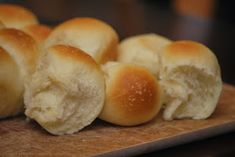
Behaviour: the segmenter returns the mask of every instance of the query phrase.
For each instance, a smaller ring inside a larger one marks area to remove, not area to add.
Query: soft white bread
[[[48,38],[45,42],[45,47],[49,47],[56,44],[63,44],[68,45],[79,48],[80,49],[84,51],[90,55],[99,63],[104,63],[109,60],[115,60],[117,55],[118,36],[114,29],[111,26],[104,22],[97,19],[91,18],[74,18],[63,23],[56,27],[51,33]]]
[[[36,16],[29,10],[21,6],[12,4],[0,4],[0,21],[8,28],[15,28],[20,29],[28,25],[37,24],[38,24],[38,21]]]
[[[52,30],[51,28],[45,25],[39,24],[34,24],[32,25],[28,25],[22,28],[21,30],[30,35],[37,43],[37,44],[41,45],[49,35]]]
[[[99,118],[105,121],[115,124],[125,126],[131,126],[141,124],[147,122],[155,117],[159,111],[161,106],[161,91],[158,82],[154,76],[146,69],[142,67],[125,63],[109,62],[103,66],[103,71],[105,72],[106,80],[106,99],[105,104]]]
[[[34,71],[36,66],[39,53],[35,41],[28,35],[21,31],[13,29],[0,29],[0,94],[1,92],[0,99],[0,118],[11,116],[17,114],[21,112],[23,108],[23,94],[25,82],[27,82]]]
[[[45,55],[41,59],[37,69],[33,76],[31,81],[24,95],[26,108],[25,114],[29,117],[35,120],[44,128],[49,132],[56,135],[69,134],[76,132],[88,125],[98,116],[103,106],[105,97],[105,92],[104,75],[97,63],[88,55],[80,50],[69,46],[61,45],[55,45],[47,49]]]
[[[200,119],[204,119],[210,116],[213,112],[217,104],[221,91],[222,87],[222,83],[221,79],[220,68],[216,56],[205,46],[196,42],[190,41],[177,41],[173,42],[165,47],[161,56],[162,65],[160,77],[161,77],[161,84],[164,90],[165,96],[165,102],[166,104],[163,115],[164,119],[168,120],[185,118]]]
[[[118,51],[118,59],[116,59],[120,62],[136,64],[144,67],[150,70],[155,76],[159,76],[160,63],[160,59],[159,54],[162,47],[172,42],[168,39],[159,35],[155,34],[151,33],[153,34],[146,34],[129,37],[130,38],[125,39],[120,43]]]

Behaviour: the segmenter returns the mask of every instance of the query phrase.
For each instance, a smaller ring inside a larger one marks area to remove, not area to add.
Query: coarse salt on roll
[[[155,117],[159,111],[161,107],[161,92],[160,87],[156,78],[146,69],[142,67],[126,63],[108,62],[102,67],[105,73],[106,79],[106,99],[105,104],[101,113],[99,117],[103,120],[115,124],[125,126],[129,126],[138,125],[149,121]]]

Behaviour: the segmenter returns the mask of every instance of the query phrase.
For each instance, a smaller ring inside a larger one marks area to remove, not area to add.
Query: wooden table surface
[[[215,18],[209,19],[180,15],[176,13],[171,9],[160,3],[155,3],[149,0],[128,1],[106,0],[92,0],[77,1],[73,0],[69,1],[63,0],[52,0],[48,1],[36,0],[27,0],[23,1],[17,0],[0,0],[0,2],[9,2],[21,4],[33,10],[40,18],[41,22],[46,23],[51,25],[55,25],[62,21],[78,16],[88,16],[101,19],[112,25],[117,31],[122,39],[128,36],[144,33],[148,33],[153,32],[167,37],[173,40],[189,39],[201,42],[207,45],[217,56],[221,66],[223,81],[235,85],[235,74],[234,70],[235,66],[234,40],[235,34],[235,24],[231,22]],[[225,134],[173,147],[141,155],[142,156],[185,157],[187,156],[196,157],[224,157],[235,156],[235,132],[230,132]]]

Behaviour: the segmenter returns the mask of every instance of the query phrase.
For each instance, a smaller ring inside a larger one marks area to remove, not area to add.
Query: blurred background
[[[0,0],[1,3],[14,3],[22,5],[32,10],[39,18],[42,23],[54,26],[65,20],[75,17],[92,17],[101,19],[113,26],[118,33],[121,39],[133,35],[145,33],[156,33],[167,37],[173,40],[184,40],[186,39],[198,41],[208,46],[217,56],[221,66],[223,79],[225,82],[235,84],[235,54],[233,46],[235,45],[235,12],[234,5],[232,0]]]

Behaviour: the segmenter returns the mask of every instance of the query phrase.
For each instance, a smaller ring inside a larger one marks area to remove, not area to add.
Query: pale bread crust
[[[111,26],[104,22],[100,20],[92,18],[87,18],[83,17],[85,18],[76,18],[66,21],[59,25],[54,29],[53,30],[45,42],[44,46],[49,47],[56,44],[63,44],[68,45],[79,48],[80,49],[92,56],[97,62],[101,64],[106,62],[109,60],[115,60],[117,56],[117,49],[118,41],[119,41],[117,33],[115,31]]]
[[[148,34],[145,34],[133,36],[129,37],[125,39],[119,44],[118,55],[118,59],[117,59],[119,62],[135,64],[146,68],[156,76],[158,77],[159,76],[160,66],[160,56],[161,48],[170,43],[172,41],[168,39],[159,35],[152,33]]]

